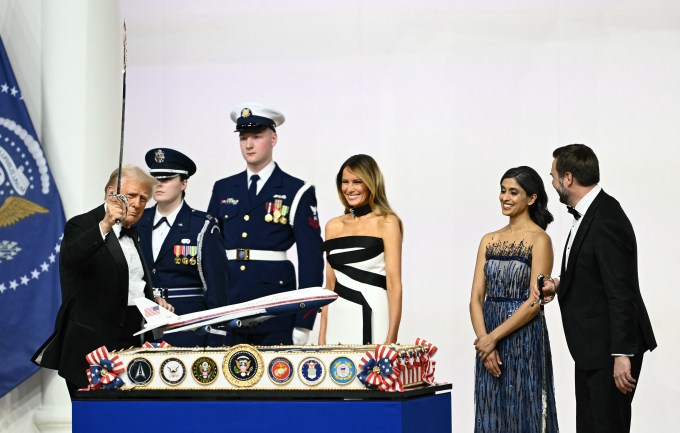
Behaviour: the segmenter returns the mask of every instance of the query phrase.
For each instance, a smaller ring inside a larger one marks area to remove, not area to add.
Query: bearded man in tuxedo
[[[546,293],[550,294],[556,291],[560,305],[565,336],[571,354],[575,362],[575,381],[577,433],[630,432],[631,405],[641,369],[644,352],[653,350],[657,345],[639,287],[636,239],[632,225],[617,200],[606,193],[598,184],[600,179],[598,159],[592,149],[582,144],[572,144],[555,149],[551,172],[552,184],[560,198],[574,217],[562,260],[561,277],[546,283]]]

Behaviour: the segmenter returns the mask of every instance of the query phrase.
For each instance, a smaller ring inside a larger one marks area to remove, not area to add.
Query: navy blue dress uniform
[[[163,296],[175,309],[175,314],[182,315],[227,305],[229,284],[227,268],[227,261],[217,220],[211,217],[205,212],[193,209],[184,201],[154,261],[152,238],[158,205],[146,210],[137,226],[140,238],[140,243],[145,262],[149,264],[153,288],[156,295]],[[190,177],[196,170],[194,163],[186,156],[172,149],[153,149],[146,154],[146,161],[152,175],[160,179],[179,175]],[[162,339],[174,346],[186,347],[203,346],[220,346],[224,344],[224,337],[217,335],[200,335],[191,331],[165,334]]]
[[[321,247],[322,242],[314,188],[309,184],[282,171],[276,164],[274,170],[255,198],[250,198],[247,171],[220,180],[215,183],[207,212],[220,220],[229,263],[230,288],[229,299],[230,304],[243,302],[264,296],[307,287],[321,286],[323,281],[323,257]],[[271,318],[255,328],[233,332],[231,343],[245,342],[238,335],[247,332],[259,344],[292,344],[293,327],[312,329],[317,311],[311,310],[292,315]],[[241,107],[232,114],[232,118],[237,124],[237,131],[267,127],[272,129],[282,123],[283,115],[276,122],[269,113],[273,111],[254,105]],[[287,259],[287,252],[295,243],[297,248],[298,266],[298,281],[293,263]]]

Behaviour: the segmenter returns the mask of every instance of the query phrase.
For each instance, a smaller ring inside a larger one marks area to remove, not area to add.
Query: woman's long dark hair
[[[504,179],[513,178],[522,187],[528,196],[535,194],[538,196],[533,204],[529,206],[529,213],[532,220],[540,227],[545,230],[550,223],[555,219],[547,208],[548,199],[542,179],[533,168],[526,166],[519,166],[521,167],[512,168],[505,172],[501,179],[501,184]]]

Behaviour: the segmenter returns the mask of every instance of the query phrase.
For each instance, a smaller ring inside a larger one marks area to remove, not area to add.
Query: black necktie
[[[135,239],[138,237],[137,229],[136,227],[132,227],[126,228],[127,227],[122,227],[120,233],[119,238],[121,238],[125,236],[129,236],[130,238]]]
[[[251,181],[249,188],[249,193],[250,201],[253,202],[255,201],[257,194],[257,182],[260,178],[258,174],[253,174],[250,179]]]
[[[571,206],[567,206],[567,209],[569,213],[573,215],[576,220],[578,220],[581,218],[581,214],[572,207]]]
[[[153,227],[153,231],[164,223],[168,225],[168,227],[171,227],[166,217],[162,217]]]

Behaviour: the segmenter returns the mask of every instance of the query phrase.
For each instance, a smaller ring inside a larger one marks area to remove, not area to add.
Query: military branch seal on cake
[[[336,390],[359,391],[370,389],[387,392],[399,392],[409,388],[434,384],[435,361],[432,359],[438,348],[425,340],[417,339],[415,344],[367,345],[285,346],[257,346],[243,345],[221,348],[144,347],[109,353],[103,348],[99,349],[102,355],[91,368],[98,382],[89,389],[154,390],[180,391],[185,390],[264,390],[295,391],[305,390],[324,391]],[[260,380],[266,371],[269,380]],[[184,380],[190,374],[194,380]],[[101,365],[110,365],[110,371]]]

